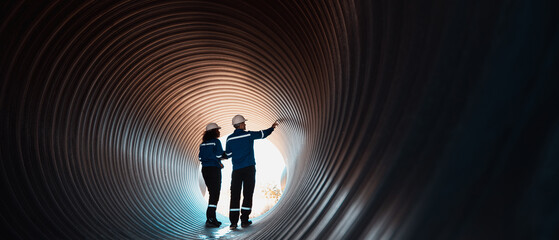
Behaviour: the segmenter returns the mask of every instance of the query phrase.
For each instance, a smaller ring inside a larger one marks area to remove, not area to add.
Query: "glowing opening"
[[[256,183],[253,198],[253,204],[251,218],[257,217],[272,209],[279,200],[284,190],[286,179],[286,171],[284,158],[278,148],[266,138],[259,140],[255,140],[254,145],[256,165]],[[222,161],[224,167],[222,170],[222,180],[220,198],[218,203],[217,212],[225,217],[229,217],[230,190],[232,167],[232,161],[230,159]],[[209,197],[207,188],[203,188],[203,195],[207,203]],[[227,135],[220,138],[224,150],[226,141]],[[241,201],[242,203],[242,194]]]

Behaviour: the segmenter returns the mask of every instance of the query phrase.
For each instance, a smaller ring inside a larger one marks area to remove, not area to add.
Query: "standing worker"
[[[241,215],[241,226],[246,227],[253,223],[248,219],[251,212],[253,195],[255,184],[255,173],[254,140],[265,138],[270,135],[278,124],[277,121],[269,129],[258,131],[246,131],[246,126],[245,121],[248,121],[241,115],[237,115],[232,118],[232,123],[235,128],[234,132],[228,136],[226,143],[226,156],[232,158],[233,170],[231,184],[231,191],[230,212],[229,217],[231,222],[230,229],[236,229],[240,211]],[[241,189],[243,189],[243,200],[242,207],[239,209]]]
[[[209,201],[206,214],[207,218],[206,225],[208,227],[218,227],[222,224],[216,218],[216,210],[219,199],[222,178],[221,173],[223,166],[221,159],[225,157],[221,142],[218,138],[220,137],[219,126],[215,123],[211,123],[206,126],[206,131],[204,132],[202,145],[200,145],[199,158],[202,164],[202,174],[209,193]]]

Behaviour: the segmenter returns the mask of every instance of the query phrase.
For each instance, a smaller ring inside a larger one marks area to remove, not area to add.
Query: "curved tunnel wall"
[[[253,229],[232,233],[232,237],[270,239],[478,238],[511,236],[548,237],[557,236],[556,178],[558,133],[556,103],[557,75],[557,22],[549,5],[518,1],[513,4],[487,3],[419,3],[352,1],[311,3],[296,1],[213,1],[140,1],[116,3],[35,3],[12,1],[4,4],[0,29],[2,50],[1,66],[2,170],[3,180],[2,221],[10,236],[22,238],[201,238],[206,205],[199,191],[197,149],[205,123],[216,122],[223,127],[222,135],[231,133],[230,118],[239,113],[250,119],[248,129],[263,129],[279,118],[281,126],[269,137],[287,159],[289,179],[283,198],[273,210],[257,221]]]

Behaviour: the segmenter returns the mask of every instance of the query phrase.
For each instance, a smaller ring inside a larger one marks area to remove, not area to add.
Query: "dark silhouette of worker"
[[[199,158],[202,164],[202,174],[209,193],[209,201],[206,214],[207,218],[206,225],[208,227],[218,227],[222,224],[216,218],[216,210],[219,199],[222,178],[221,171],[223,164],[221,163],[221,159],[226,159],[224,153],[221,142],[218,138],[220,137],[219,129],[222,129],[215,123],[209,123],[206,127],[203,137],[203,141],[200,145]]]
[[[269,129],[258,131],[246,131],[246,120],[242,115],[237,115],[232,118],[232,123],[236,130],[227,137],[225,154],[232,158],[233,170],[231,184],[231,196],[229,217],[231,222],[230,229],[236,229],[239,218],[239,213],[241,213],[241,226],[246,227],[253,223],[248,219],[251,212],[254,188],[255,186],[255,173],[254,140],[265,138],[270,135],[278,124],[277,121]],[[242,208],[240,205],[241,188],[243,191],[243,199]]]

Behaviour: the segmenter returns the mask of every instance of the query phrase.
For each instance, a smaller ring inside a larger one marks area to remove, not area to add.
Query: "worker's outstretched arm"
[[[273,123],[272,127],[269,128],[264,130],[258,131],[250,131],[251,137],[254,139],[261,139],[265,138],[271,134],[277,126],[278,124],[277,120],[276,122]]]

